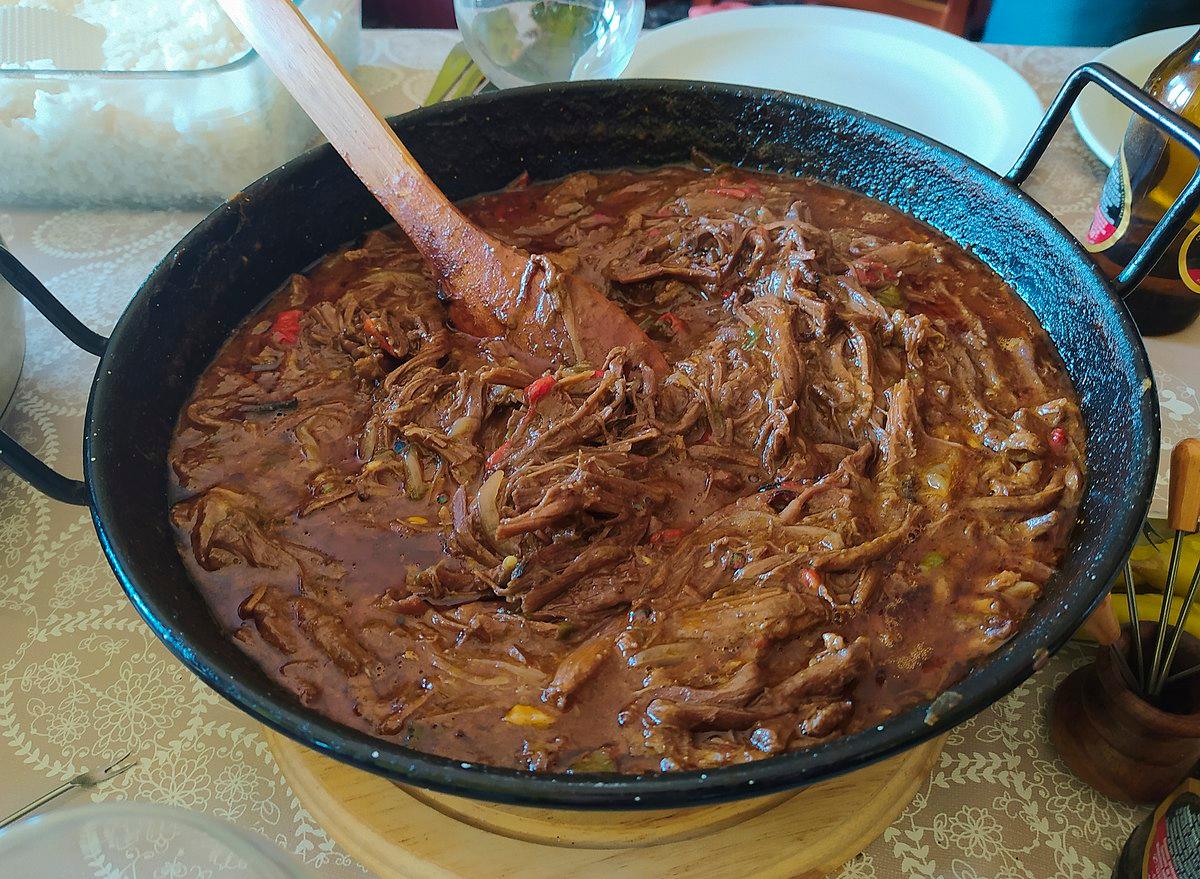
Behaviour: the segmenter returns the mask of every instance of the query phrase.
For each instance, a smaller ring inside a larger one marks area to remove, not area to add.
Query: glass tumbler
[[[455,0],[456,19],[467,49],[487,77],[500,88],[570,80],[615,78],[627,66],[641,29],[645,11],[645,0]]]

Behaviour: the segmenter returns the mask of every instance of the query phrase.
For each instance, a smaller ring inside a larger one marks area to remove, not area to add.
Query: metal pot
[[[791,94],[711,84],[639,81],[570,84],[514,90],[424,109],[397,118],[391,123],[434,180],[454,199],[499,188],[525,169],[536,179],[551,179],[572,171],[687,161],[694,150],[731,163],[808,175],[865,193],[927,222],[991,265],[1030,306],[1056,346],[1078,391],[1089,439],[1087,484],[1067,555],[1018,633],[950,690],[867,731],[750,764],[710,770],[634,776],[543,774],[462,763],[414,751],[338,724],[303,706],[293,694],[270,680],[222,631],[184,569],[168,519],[168,447],[177,416],[197,378],[231,332],[291,274],[388,219],[330,147],[320,147],[264,177],[201,222],[153,271],[106,341],[83,327],[7,254],[0,253],[0,274],[5,274],[72,339],[101,356],[85,422],[84,483],[64,479],[0,434],[0,458],[42,489],[63,500],[90,505],[103,549],[131,601],[170,650],[209,685],[256,718],[293,738],[338,759],[402,782],[477,799],[572,808],[667,808],[731,800],[805,785],[877,761],[951,728],[1010,691],[1062,645],[1105,593],[1139,530],[1154,484],[1159,435],[1157,403],[1145,351],[1121,301],[1200,201],[1199,174],[1146,247],[1114,286],[1068,232],[1019,188],[1085,83],[1096,82],[1200,152],[1200,133],[1106,68],[1088,65],[1072,75],[1014,170],[1005,178],[915,133],[851,110]]]

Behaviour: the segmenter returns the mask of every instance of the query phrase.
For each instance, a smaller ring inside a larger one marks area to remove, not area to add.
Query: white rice
[[[214,71],[246,54],[246,44],[214,0],[15,0],[0,0],[0,5],[38,6],[68,13],[105,28],[105,70],[175,71],[129,77],[99,75],[67,78],[37,63],[24,70],[0,70],[0,203],[32,205],[183,205],[210,202],[227,196],[302,151],[316,136],[315,128],[257,57]],[[301,9],[350,70],[356,65],[359,30],[359,0],[302,0]]]
[[[103,45],[104,68],[110,70],[191,70],[220,66],[246,53],[248,45],[237,29],[221,10],[216,0],[67,0],[0,0],[0,5],[47,9],[68,14],[105,29],[106,35]]]

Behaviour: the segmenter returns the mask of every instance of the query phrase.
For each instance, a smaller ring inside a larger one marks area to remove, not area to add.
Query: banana
[[[1164,591],[1171,546],[1169,537],[1157,541],[1157,547],[1148,541],[1144,532],[1130,554],[1137,589],[1141,591],[1152,590],[1160,593]],[[1200,534],[1191,534],[1184,537],[1181,551],[1179,573],[1173,589],[1177,595],[1186,591],[1191,574],[1200,563]],[[1155,526],[1159,534],[1170,535],[1171,531],[1164,522],[1155,521]]]
[[[1162,596],[1158,594],[1140,594],[1136,598],[1139,619],[1144,622],[1149,621],[1157,622],[1162,605]],[[1128,604],[1124,594],[1114,594],[1112,598],[1112,609],[1123,626],[1129,622]],[[1200,609],[1194,608],[1185,624],[1185,631],[1195,637],[1200,638]],[[1168,620],[1171,625],[1176,621],[1183,599],[1177,596],[1172,598]],[[1078,641],[1096,643],[1094,639],[1082,628],[1072,637]]]

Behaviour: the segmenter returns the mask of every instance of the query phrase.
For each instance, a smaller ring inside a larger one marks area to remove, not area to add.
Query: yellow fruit
[[[1163,539],[1157,541],[1157,547],[1150,543],[1143,534],[1135,545],[1130,556],[1137,589],[1143,591],[1149,589],[1159,592],[1164,591],[1171,548],[1173,532],[1161,521],[1155,520],[1154,525]],[[1186,591],[1192,573],[1200,563],[1200,534],[1184,535],[1180,558],[1179,573],[1173,588],[1176,595]]]
[[[1157,623],[1162,605],[1162,596],[1158,594],[1141,594],[1136,596],[1136,601],[1139,619],[1143,622],[1150,621]],[[1124,625],[1129,622],[1128,604],[1125,594],[1114,594],[1112,598],[1112,607],[1119,622]],[[1185,624],[1185,630],[1195,637],[1200,638],[1200,608],[1194,608]],[[1177,596],[1172,599],[1167,624],[1173,625],[1183,604],[1182,598]],[[1075,640],[1091,642],[1094,640],[1081,628],[1074,636]]]

